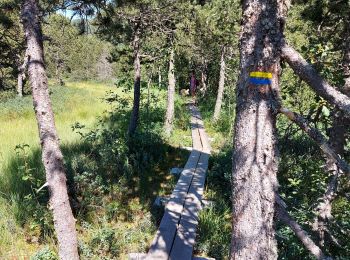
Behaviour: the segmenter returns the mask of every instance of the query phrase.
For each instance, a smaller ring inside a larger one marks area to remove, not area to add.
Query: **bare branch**
[[[295,234],[301,241],[308,250],[318,259],[328,259],[328,260],[332,259],[331,257],[327,257],[322,251],[313,241],[305,230],[290,216],[286,209],[286,204],[278,194],[276,194],[276,206],[277,216],[281,221],[287,225],[293,230]]]
[[[326,138],[324,137],[322,133],[315,128],[310,126],[310,125],[306,119],[300,115],[287,109],[282,107],[279,111],[300,127],[311,139],[313,139],[323,152],[331,159],[336,163],[340,170],[341,170],[345,173],[350,177],[350,167],[344,160],[340,158],[340,156],[333,151],[329,145]]]
[[[326,100],[330,103],[337,106],[341,110],[350,116],[350,98],[343,94],[321,77],[311,64],[308,63],[297,51],[291,47],[285,44],[282,48],[282,58],[288,63],[295,73],[311,87],[315,92]]]

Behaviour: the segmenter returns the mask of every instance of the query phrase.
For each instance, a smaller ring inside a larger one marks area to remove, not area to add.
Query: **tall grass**
[[[51,87],[51,93],[58,131],[65,160],[69,191],[73,210],[76,218],[79,237],[79,248],[82,259],[125,259],[130,252],[145,252],[155,232],[156,226],[160,219],[159,210],[151,208],[156,195],[170,194],[176,182],[175,178],[169,174],[169,169],[176,166],[181,168],[188,156],[188,151],[177,147],[191,144],[182,140],[184,134],[190,137],[188,117],[184,100],[177,99],[176,110],[178,114],[175,131],[170,139],[163,137],[163,127],[166,95],[165,91],[151,86],[150,96],[143,90],[139,125],[136,135],[131,138],[126,136],[132,101],[132,92],[124,89],[93,83],[68,83],[66,87]],[[0,230],[3,234],[4,239],[0,240],[0,259],[9,257],[34,256],[34,259],[57,259],[57,248],[53,233],[52,216],[47,207],[48,194],[46,188],[37,193],[38,188],[46,181],[41,161],[41,153],[38,141],[36,124],[30,98],[13,99],[0,104],[0,109],[4,111],[0,117],[0,122],[7,126],[2,129],[0,140],[1,145],[0,212]],[[108,89],[109,95],[104,95]],[[101,98],[108,102],[101,102]]]
[[[97,116],[102,114],[103,111],[108,108],[108,104],[100,101],[104,96],[107,90],[113,90],[113,86],[99,83],[83,82],[79,83],[67,83],[66,87],[51,86],[50,90],[53,107],[55,114],[55,119],[61,143],[72,142],[80,137],[73,132],[71,127],[74,123],[79,121],[89,127],[93,126]],[[23,98],[16,98],[0,104],[0,120],[1,124],[0,131],[0,168],[9,161],[9,158],[15,154],[14,148],[19,144],[27,144],[33,148],[39,147],[39,141],[37,125],[33,109],[31,97],[28,96]]]
[[[38,182],[43,182],[44,177],[41,162],[40,148],[37,126],[33,109],[32,101],[30,96],[25,96],[27,97],[10,99],[0,104],[0,185],[0,231],[1,235],[0,244],[0,258],[23,257],[32,255],[37,249],[39,244],[35,235],[37,227],[34,225],[27,227],[30,233],[24,233],[23,229],[17,224],[31,225],[27,223],[18,223],[17,219],[23,219],[23,208],[26,202],[22,198],[27,194],[34,194],[31,190],[32,185],[25,185],[25,182],[17,181],[26,178],[31,177]],[[63,147],[68,144],[78,142],[81,137],[72,131],[72,125],[76,122],[86,125],[88,128],[93,126],[96,122],[97,116],[102,114],[104,110],[108,109],[109,105],[101,100],[105,95],[106,91],[112,90],[116,91],[113,85],[89,82],[73,83],[67,83],[66,87],[50,86],[51,97],[59,136]],[[39,218],[50,218],[46,214]],[[37,207],[46,207],[39,204],[38,202]],[[37,214],[35,211],[31,214]],[[44,223],[51,220],[45,220]],[[35,168],[31,167],[35,164]]]

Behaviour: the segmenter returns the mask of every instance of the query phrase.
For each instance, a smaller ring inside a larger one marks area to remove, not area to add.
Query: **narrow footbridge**
[[[197,224],[198,226],[198,214],[202,207],[202,198],[208,166],[209,155],[211,150],[209,140],[204,129],[204,125],[199,112],[195,105],[192,102],[189,106],[191,114],[191,127],[193,147],[192,151],[167,204],[165,208],[165,212],[162,219],[158,230],[147,254],[130,254],[128,259],[148,259],[146,260],[156,259],[189,260],[193,258],[193,248],[195,243]]]

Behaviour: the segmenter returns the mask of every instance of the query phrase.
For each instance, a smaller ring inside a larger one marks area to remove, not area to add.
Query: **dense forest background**
[[[198,102],[213,148],[206,184],[205,198],[213,202],[201,212],[195,254],[228,260],[230,254],[232,198],[231,187],[232,158],[236,96],[235,91],[239,74],[240,56],[239,43],[241,23],[241,0],[175,1],[138,0],[134,1],[118,1],[107,7],[100,1],[43,1],[40,5],[44,45],[45,65],[49,79],[49,87],[67,173],[69,194],[78,232],[80,256],[84,259],[125,259],[128,253],[146,251],[159,224],[163,208],[153,206],[155,197],[169,195],[176,182],[176,177],[169,175],[169,168],[182,167],[189,153],[185,148],[191,145],[189,126],[189,115],[185,105],[189,98],[180,94],[188,88],[190,71],[194,70],[199,81]],[[53,220],[47,205],[49,194],[44,187],[45,175],[41,160],[41,153],[30,96],[32,92],[25,71],[25,42],[18,1],[0,0],[0,234],[0,259],[10,259],[28,256],[34,259],[58,259],[58,249],[54,233]],[[346,175],[340,174],[335,195],[331,203],[331,214],[324,224],[322,236],[317,228],[318,206],[333,175],[328,169],[322,150],[298,127],[280,114],[277,119],[279,156],[278,178],[280,195],[288,206],[287,210],[325,253],[336,259],[350,259],[350,183]],[[349,96],[345,81],[349,77],[344,70],[344,52],[350,33],[350,3],[346,0],[294,0],[290,6],[285,24],[285,39],[333,86]],[[349,162],[349,122],[340,110],[317,95],[282,61],[282,72],[280,76],[281,98],[284,105],[307,118],[311,125],[330,139],[338,126],[343,126],[345,146],[338,153]],[[291,229],[276,218],[276,235],[279,259],[314,259]],[[175,80],[175,116],[172,134],[167,134],[163,127],[166,110],[169,58],[173,52]],[[134,68],[135,53],[140,57],[141,95],[139,124],[133,137],[127,134],[133,106]],[[222,104],[218,107],[219,86],[223,86]],[[23,90],[19,86],[20,78],[23,83]]]

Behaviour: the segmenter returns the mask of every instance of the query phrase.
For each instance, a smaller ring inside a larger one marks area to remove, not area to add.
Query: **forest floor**
[[[132,87],[118,86],[111,83],[81,82],[68,82],[64,88],[50,84],[50,91],[67,172],[68,185],[72,206],[77,222],[81,259],[126,259],[129,252],[147,252],[156,231],[162,215],[162,209],[152,206],[156,197],[170,194],[177,181],[169,172],[172,167],[183,167],[190,152],[184,148],[192,145],[186,98],[177,96],[175,104],[175,126],[171,137],[164,136],[163,128],[166,97],[166,90],[152,85],[148,90],[143,83],[139,126],[136,134],[132,139],[126,136],[132,103]],[[18,259],[49,260],[58,259],[51,213],[48,208],[48,189],[37,190],[46,182],[42,165],[39,141],[30,95],[22,99],[14,98],[0,102],[0,202],[0,259]],[[207,133],[211,139],[212,153],[209,163],[204,198],[213,202],[200,212],[198,229],[194,254],[201,256],[207,256],[219,259],[228,259],[231,234],[231,211],[232,129],[234,110],[229,106],[224,109],[218,122],[213,122],[212,115],[215,100],[199,99],[198,103]],[[305,158],[304,149],[309,149],[309,155],[315,154],[317,150],[308,140],[295,141],[295,150],[300,159],[281,160],[279,179],[280,183],[287,183],[287,192],[305,197],[306,192],[315,192],[307,186],[309,176],[318,170],[322,162],[321,158],[316,164],[300,166],[301,158]],[[306,259],[312,259],[304,248],[299,245],[297,239],[288,228],[278,224],[277,229],[280,259],[293,259],[301,255]],[[296,178],[294,172],[301,172],[300,183],[305,185],[301,187],[289,183]],[[347,209],[347,205],[344,201],[335,211],[335,216]],[[281,149],[283,158],[292,157]],[[303,152],[298,154],[300,143],[303,144]],[[298,212],[294,216],[299,219],[304,217]],[[289,142],[282,147],[292,147]]]
[[[162,209],[153,207],[154,199],[158,196],[169,195],[176,183],[177,178],[168,173],[172,167],[183,167],[189,153],[185,148],[191,145],[186,99],[177,97],[175,129],[171,137],[163,137],[162,132],[166,92],[152,88],[149,93],[143,93],[139,132],[135,140],[128,140],[123,134],[127,127],[132,97],[132,93],[124,88],[118,88],[112,84],[91,82],[68,82],[65,87],[50,86],[51,95],[57,127],[65,160],[70,191],[74,193],[73,208],[75,212],[79,237],[79,248],[82,259],[126,259],[129,252],[146,252],[151,242],[162,214]],[[47,205],[48,194],[46,190],[37,191],[44,183],[44,174],[41,164],[39,139],[30,95],[22,99],[16,98],[1,102],[0,128],[0,232],[2,236],[0,243],[0,259],[57,259],[57,248],[54,239],[51,215]],[[230,207],[216,199],[217,205],[202,212],[196,254],[205,255],[226,256],[228,251],[221,246],[228,241],[230,230],[220,233],[223,215],[229,224]],[[213,145],[216,150],[225,142],[223,135],[215,133],[216,129],[209,126],[209,135],[214,136]],[[206,194],[209,199],[216,197],[217,190],[208,188]],[[207,115],[207,124],[211,121]]]
[[[72,131],[72,127],[76,122],[80,122],[88,127],[92,127],[96,122],[97,116],[102,115],[103,111],[107,109],[109,105],[101,101],[107,91],[114,89],[112,84],[107,84],[83,82],[72,82],[63,87],[51,87],[50,90],[56,122],[61,144],[66,145],[70,143],[78,142],[80,138],[78,134]],[[10,165],[14,158],[24,153],[29,154],[40,147],[37,126],[33,109],[31,96],[26,96],[23,98],[10,99],[0,103],[0,108],[1,112],[0,117],[0,176],[2,183],[6,183],[6,176],[11,175]],[[15,204],[10,202],[15,198],[7,198],[13,194],[5,193],[1,199],[0,204],[0,232],[2,235],[0,242],[0,258],[7,258],[11,256],[27,256],[37,251],[39,247],[37,243],[27,243],[24,232],[17,224],[15,220],[16,211]]]

